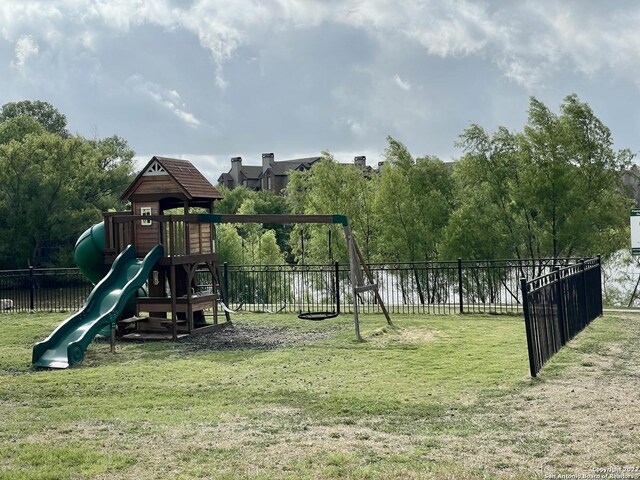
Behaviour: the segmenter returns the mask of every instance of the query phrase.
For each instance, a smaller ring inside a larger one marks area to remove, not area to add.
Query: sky
[[[640,153],[640,2],[587,0],[475,1],[455,0],[1,0],[0,5],[0,105],[21,100],[44,100],[67,116],[69,131],[90,138],[120,135],[134,148],[140,168],[153,155],[190,159],[214,184],[220,174],[229,170],[231,157],[242,156],[244,164],[260,165],[261,153],[274,152],[276,160],[315,156],[328,149],[338,161],[349,162],[357,155],[366,155],[369,166],[383,160],[388,135],[404,143],[414,156],[434,155],[447,162],[463,155],[456,145],[460,134],[473,122],[492,132],[500,125],[519,132],[526,122],[529,99],[532,95],[557,113],[564,97],[575,92],[611,130],[615,146]]]

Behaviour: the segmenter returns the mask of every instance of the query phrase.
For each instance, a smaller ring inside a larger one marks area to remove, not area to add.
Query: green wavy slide
[[[44,340],[35,344],[33,348],[32,363],[35,367],[50,368],[65,368],[83,361],[86,349],[99,331],[115,322],[128,301],[146,281],[154,265],[164,255],[163,245],[157,245],[142,259],[137,259],[134,245],[129,245],[115,260],[108,274],[96,285],[79,311],[67,319],[60,325]]]

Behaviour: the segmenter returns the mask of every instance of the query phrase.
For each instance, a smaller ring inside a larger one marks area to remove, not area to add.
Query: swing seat
[[[298,317],[300,319],[314,321],[319,321],[323,320],[337,317],[339,314],[339,312],[333,311],[330,312],[326,311],[324,312],[304,312],[299,314]]]

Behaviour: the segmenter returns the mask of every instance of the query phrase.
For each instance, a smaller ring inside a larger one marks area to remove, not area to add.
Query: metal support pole
[[[603,314],[603,300],[602,277],[602,262],[601,255],[599,254],[597,255],[598,271],[598,286],[599,296],[600,316],[604,315]]]
[[[462,314],[464,313],[463,289],[462,272],[462,259],[458,257],[458,287],[459,293],[458,291],[459,301],[459,313]]]
[[[32,314],[35,310],[35,288],[34,271],[34,267],[30,265],[29,270],[30,285],[29,296],[29,309]]]
[[[564,299],[563,294],[563,287],[559,267],[555,266],[553,269],[555,273],[554,278],[556,285],[556,293],[557,299],[555,303],[557,311],[557,316],[561,342],[561,346],[565,345],[569,338],[568,328],[565,324]]]
[[[528,286],[525,278],[521,278],[521,282],[522,300],[525,323],[529,362],[531,376],[535,378],[537,374],[537,372],[534,351],[534,344],[532,323],[531,321],[528,300]]]
[[[223,281],[224,295],[224,299],[225,303],[227,302],[229,297],[228,284],[228,263],[224,261],[223,266]]]
[[[339,315],[341,309],[340,308],[340,279],[339,262],[336,261],[334,264],[334,277],[335,275],[334,281],[335,295],[336,307],[336,311]]]
[[[581,325],[578,331],[585,327],[588,323],[587,300],[587,287],[586,283],[585,260],[580,258],[580,276],[581,280],[582,292],[581,298],[582,298],[581,304],[582,316],[581,321]]]

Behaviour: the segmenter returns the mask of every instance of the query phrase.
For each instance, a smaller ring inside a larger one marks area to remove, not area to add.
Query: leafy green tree
[[[64,139],[53,134],[46,133],[39,135],[27,135],[22,142],[12,141],[8,144],[0,145],[0,191],[3,197],[2,212],[8,228],[3,251],[3,264],[14,266],[38,265],[53,263],[63,254],[62,245],[72,248],[72,243],[87,222],[98,219],[99,211],[76,196],[75,188],[86,173],[92,151],[87,143],[78,138]]]
[[[68,137],[69,133],[66,128],[67,124],[66,117],[48,102],[40,101],[31,101],[25,100],[25,101],[5,103],[0,110],[0,123],[4,123],[7,120],[21,116],[27,116],[32,118],[38,122],[48,132],[63,137]]]
[[[239,233],[243,239],[244,255],[245,263],[256,264],[260,263],[259,246],[260,239],[263,231],[262,225],[257,223],[244,223],[235,225]],[[255,202],[252,198],[248,198],[243,202],[238,211],[238,214],[243,215],[251,215],[256,214],[255,207]]]
[[[283,196],[275,194],[269,191],[257,191],[254,200],[254,209],[256,214],[276,214],[280,215],[290,213],[287,201]],[[289,240],[290,234],[293,228],[292,224],[267,224],[262,225],[267,230],[273,230],[279,249],[287,255],[290,255]]]
[[[13,114],[16,110],[5,106],[3,120],[0,124],[0,227],[4,233],[0,240],[0,265],[4,268],[47,265],[71,265],[73,246],[79,234],[88,226],[100,220],[102,211],[118,206],[118,196],[132,180],[133,152],[121,138],[113,137],[102,140],[87,140],[81,137],[52,133],[46,128],[59,132],[64,116],[56,113],[52,107],[42,108],[39,115]],[[47,126],[40,124],[38,118],[48,120]]]
[[[623,192],[621,181],[623,171],[629,167],[632,156],[628,150],[614,151],[610,131],[595,115],[588,105],[580,101],[576,95],[568,95],[560,107],[560,115],[556,115],[533,97],[529,111],[529,122],[520,138],[524,169],[528,179],[523,190],[526,199],[533,207],[532,220],[537,249],[554,258],[578,255],[609,254],[622,246],[611,241],[611,230],[625,229],[631,201]]]
[[[243,248],[242,239],[233,225],[229,224],[218,224],[216,227],[216,252],[218,256],[220,264],[227,263],[231,265],[239,265],[243,263]]]
[[[490,137],[479,125],[473,125],[462,134],[460,143],[466,154],[457,165],[455,174],[458,208],[447,228],[447,252],[478,258],[484,256],[551,258],[592,255],[596,253],[609,254],[620,248],[632,200],[626,194],[621,182],[622,172],[628,168],[632,157],[628,150],[615,151],[609,130],[594,114],[590,107],[573,94],[564,99],[559,114],[555,114],[535,98],[531,98],[528,122],[522,133],[512,133],[501,127]],[[482,209],[482,218],[478,217],[478,208]]]
[[[360,169],[352,165],[343,165],[336,162],[329,152],[323,152],[321,161],[316,162],[308,172],[295,172],[290,175],[290,180],[286,190],[290,209],[293,213],[306,214],[339,214],[347,216],[352,230],[355,234],[365,257],[371,258],[376,230],[376,218],[372,201],[377,182],[377,177],[367,178]],[[323,225],[297,225],[291,233],[291,245],[297,259],[301,260],[301,235],[305,236],[305,260],[310,263],[328,263],[328,229],[332,230],[333,255],[335,260],[343,262],[348,261],[346,242],[340,229]]]
[[[530,218],[530,212],[520,209],[512,196],[521,189],[522,173],[518,165],[519,157],[517,153],[516,136],[501,126],[491,138],[479,125],[472,125],[464,132],[460,145],[468,153],[456,163],[453,176],[455,184],[456,207],[445,230],[441,250],[441,257],[447,259],[459,257],[467,259],[483,259],[515,257],[522,258],[531,256],[526,252],[527,236],[527,222]]]
[[[121,210],[124,206],[119,199],[121,194],[134,179],[134,157],[135,153],[129,146],[126,140],[115,135],[103,139],[91,140],[90,143],[95,147],[96,155],[95,159],[98,174],[92,187],[85,195],[86,201],[90,202],[103,211],[115,207]]]
[[[284,257],[282,251],[281,251],[276,239],[276,231],[269,229],[262,233],[259,244],[259,255],[260,263],[264,265],[280,265],[284,263]]]
[[[0,144],[8,144],[11,140],[19,142],[27,135],[30,134],[38,135],[46,132],[45,128],[35,119],[26,115],[22,115],[11,118],[10,121],[4,121],[0,123]]]
[[[285,214],[289,213],[287,202],[285,198],[268,191],[256,191],[247,189],[246,187],[240,186],[233,189],[229,189],[223,186],[218,186],[218,190],[224,195],[224,199],[215,203],[215,209],[216,213],[225,214],[240,214],[243,203],[249,199],[252,203],[251,213],[258,214]],[[286,252],[289,250],[288,241],[292,226],[285,224],[265,224],[264,228],[274,230],[277,242],[281,251]],[[248,214],[245,207],[244,214]]]
[[[442,235],[454,205],[453,182],[447,167],[437,157],[425,156],[414,160],[406,147],[392,137],[388,137],[389,144],[385,152],[386,161],[382,169],[380,184],[375,196],[375,211],[378,217],[379,227],[377,250],[377,255],[380,260],[407,261],[423,261],[437,258]]]
[[[253,199],[256,195],[256,191],[250,190],[243,186],[239,186],[233,189],[229,189],[223,186],[218,186],[217,188],[224,197],[223,199],[215,202],[214,205],[215,212],[221,214],[238,214],[240,207],[245,200],[250,198]]]

